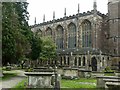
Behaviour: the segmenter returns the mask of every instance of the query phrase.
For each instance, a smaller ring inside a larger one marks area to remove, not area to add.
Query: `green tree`
[[[17,2],[17,4],[16,2],[14,6],[16,11],[16,12],[19,17],[18,19],[19,23],[19,25],[21,36],[19,36],[20,34],[17,36],[22,37],[20,41],[23,41],[20,43],[18,42],[17,52],[16,55],[19,60],[23,60],[20,58],[23,58],[25,56],[29,57],[28,56],[29,51],[30,53],[31,46],[31,42],[33,35],[32,30],[31,32],[29,25],[28,24],[29,16],[28,18],[29,14],[27,11],[27,9],[28,3],[24,2]]]
[[[42,50],[40,54],[40,58],[39,56],[40,60],[46,61],[49,60],[55,60],[57,54],[56,53],[56,48],[55,44],[51,38],[49,37],[43,37],[42,40],[43,44],[42,42]]]
[[[5,2],[3,3],[2,4],[3,8],[2,9],[2,30],[3,28],[2,33],[2,49],[3,47],[2,55],[3,63],[4,65],[8,63],[6,62],[15,63],[17,62],[29,52],[30,48],[31,48],[30,43],[32,35],[32,31],[31,33],[28,23],[28,17],[27,6],[28,4],[24,2],[25,3],[19,2]]]
[[[12,5],[12,3],[3,3],[2,6],[3,4],[2,13],[2,17],[3,15],[2,20],[2,30],[3,28],[2,33],[2,50],[3,48],[2,54],[3,64],[7,64],[5,63],[10,62],[15,59],[15,55],[16,51],[15,48],[16,44],[15,41],[16,43],[14,36],[15,38],[14,33],[14,27],[12,27],[12,20],[9,18],[12,18],[13,14]]]
[[[32,60],[37,60],[38,59],[42,48],[41,49],[42,41],[38,36],[39,35],[35,34],[32,39],[31,46],[31,54],[30,55]]]

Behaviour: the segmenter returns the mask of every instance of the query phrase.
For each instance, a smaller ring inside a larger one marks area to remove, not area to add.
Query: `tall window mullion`
[[[64,41],[63,35],[64,37],[64,31],[62,26],[58,25],[57,30],[57,40],[56,38],[57,41],[56,42],[58,49],[63,49],[63,39]]]
[[[52,37],[52,29],[48,27],[46,31],[46,36]]]
[[[87,20],[85,20],[82,24],[82,46],[85,47],[91,47],[91,23]]]
[[[69,32],[68,43],[68,48],[75,48],[76,46],[76,28],[75,24],[71,23],[68,25],[68,31],[69,29],[68,34]]]

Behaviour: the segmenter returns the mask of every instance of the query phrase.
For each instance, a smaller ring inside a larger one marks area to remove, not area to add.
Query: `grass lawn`
[[[0,80],[7,80],[13,77],[17,76],[17,72],[13,71],[3,71],[3,75],[5,76],[1,77],[0,76]]]
[[[77,80],[66,80],[62,79],[61,82],[61,88],[96,88],[96,79],[93,79],[89,78],[91,79],[81,78]]]
[[[0,79],[5,80],[7,80],[13,77],[17,76],[17,74],[15,73],[5,73],[3,77]]]
[[[27,82],[27,78],[25,79],[20,82],[14,87],[12,88],[26,88]],[[25,85],[25,83],[26,83],[26,84]]]
[[[96,88],[96,79],[91,79],[81,78],[77,80],[68,80],[62,79],[61,82],[61,88]],[[27,85],[27,78],[25,79],[20,82],[14,87],[12,88],[26,88],[25,82]]]

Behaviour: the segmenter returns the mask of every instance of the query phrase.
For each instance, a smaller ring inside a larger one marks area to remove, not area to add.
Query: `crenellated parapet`
[[[94,14],[94,10],[90,10],[92,11],[82,12],[84,13],[79,13],[79,15],[77,14],[69,15],[71,16],[66,16],[66,18],[62,17],[62,18],[55,19],[55,23],[64,21],[65,20],[71,20],[72,19],[79,18],[92,15]],[[53,23],[53,20],[52,20],[38,24],[32,25],[31,28],[38,27],[36,26],[41,26],[51,24]],[[102,12],[97,11],[97,15],[103,18],[106,17],[107,17],[107,15],[100,13]]]

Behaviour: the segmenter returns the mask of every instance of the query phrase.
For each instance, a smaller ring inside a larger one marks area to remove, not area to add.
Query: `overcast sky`
[[[29,22],[30,25],[33,25],[34,24],[35,16],[36,18],[37,25],[38,23],[42,23],[43,21],[43,16],[45,13],[45,21],[48,21],[53,19],[53,11],[55,11],[55,17],[56,19],[61,18],[64,16],[64,8],[66,8],[66,14],[67,16],[75,14],[77,14],[78,4],[79,2],[80,6],[80,13],[88,11],[91,11],[93,8],[93,1],[95,0],[27,0],[28,4],[29,3],[28,7],[28,11],[30,15]],[[97,2],[97,10],[101,12],[102,13],[106,14],[108,12],[107,8],[108,0],[96,0]]]

